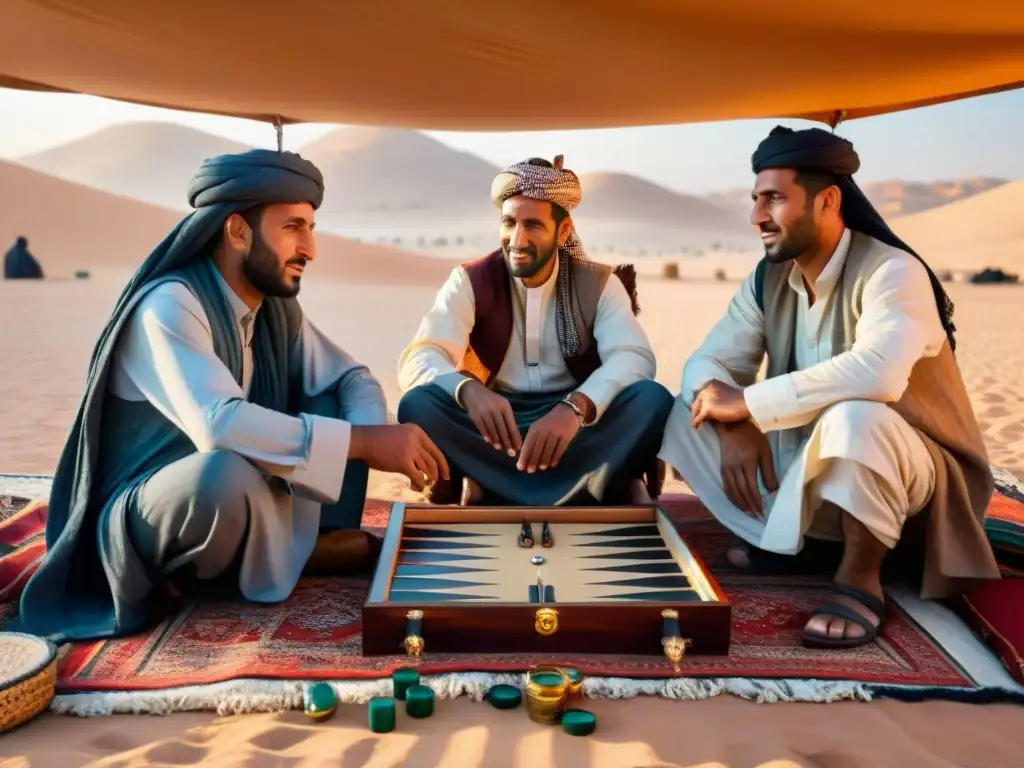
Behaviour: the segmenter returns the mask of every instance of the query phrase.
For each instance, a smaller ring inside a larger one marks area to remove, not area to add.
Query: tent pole
[[[834,133],[836,129],[843,121],[846,115],[846,110],[837,109],[828,121],[833,133]]]

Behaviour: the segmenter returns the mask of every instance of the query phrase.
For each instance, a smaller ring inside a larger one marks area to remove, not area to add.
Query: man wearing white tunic
[[[17,625],[23,630],[62,641],[127,634],[164,614],[170,598],[229,593],[265,603],[286,599],[305,569],[365,569],[380,549],[359,529],[369,468],[405,473],[418,488],[447,476],[445,458],[418,427],[389,424],[383,390],[367,369],[323,336],[304,315],[296,299],[306,266],[317,258],[313,219],[323,197],[323,179],[314,165],[294,154],[256,150],[207,160],[192,181],[188,199],[195,208],[153,252],[128,283],[100,337],[91,362],[82,403],[55,474],[46,530],[47,555],[23,592]]]
[[[557,157],[554,163],[536,158],[507,167],[493,180],[491,195],[499,214],[500,248],[453,271],[399,362],[399,381],[404,393],[397,411],[399,421],[419,424],[446,455],[454,478],[461,478],[463,503],[538,505],[612,503],[656,495],[661,478],[656,457],[672,398],[668,390],[654,380],[657,361],[636,313],[634,276],[629,267],[612,267],[588,260],[570,217],[583,198],[580,181]],[[455,502],[455,488],[432,488],[434,502]]]
[[[850,143],[819,128],[796,132],[779,127],[755,151],[752,223],[760,230],[766,257],[743,283],[726,312],[684,367],[681,391],[667,426],[660,456],[678,471],[710,511],[741,540],[728,554],[734,566],[756,568],[775,555],[796,556],[807,537],[843,542],[843,557],[835,577],[835,594],[806,624],[803,641],[814,647],[853,647],[873,640],[886,612],[880,575],[884,560],[916,520],[925,551],[923,597],[951,595],[971,579],[999,577],[981,522],[993,488],[985,447],[953,355],[952,304],[926,264],[890,231],[851,178],[860,163]],[[756,380],[767,355],[767,379]]]

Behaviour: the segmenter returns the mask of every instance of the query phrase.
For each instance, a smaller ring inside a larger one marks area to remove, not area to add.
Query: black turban
[[[318,210],[323,200],[324,184],[322,174],[314,164],[294,153],[256,149],[245,153],[224,155],[205,160],[192,178],[188,191],[189,204],[197,209],[219,204],[247,207],[266,204],[307,202]]]
[[[827,173],[833,177],[842,194],[841,213],[847,227],[911,254],[925,266],[931,282],[941,320],[951,347],[955,350],[955,327],[952,320],[954,307],[938,279],[924,260],[892,231],[856,183],[852,176],[860,169],[860,160],[851,142],[821,128],[813,128],[797,131],[778,125],[759,145],[752,156],[752,170],[756,174],[763,170],[783,168]]]
[[[323,200],[324,186],[322,174],[314,164],[295,153],[255,149],[243,153],[220,155],[203,161],[190,182],[187,196],[190,205],[196,209],[182,219],[174,229],[149,255],[129,281],[115,307],[111,320],[112,325],[135,297],[137,290],[150,281],[184,266],[198,257],[208,255],[208,245],[217,236],[229,216],[260,205],[298,203],[308,203],[318,209]]]

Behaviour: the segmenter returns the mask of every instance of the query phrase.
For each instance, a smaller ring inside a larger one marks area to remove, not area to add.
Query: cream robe
[[[751,545],[782,554],[794,554],[802,547],[804,535],[837,540],[842,536],[839,515],[825,501],[852,514],[890,548],[898,542],[905,520],[926,506],[935,485],[935,466],[919,434],[885,402],[899,399],[919,358],[936,356],[946,340],[926,270],[913,256],[901,252],[873,274],[864,290],[864,312],[857,326],[858,339],[871,339],[872,353],[836,366],[832,324],[834,292],[849,250],[851,235],[848,230],[816,283],[816,301],[811,307],[799,269],[794,264],[788,284],[798,297],[793,373],[754,383],[765,354],[764,315],[755,300],[753,274],[749,275],[719,321],[684,368],[682,389],[669,420],[660,457],[678,471],[710,511],[727,527]],[[690,406],[697,391],[714,378],[742,389],[753,419],[768,435],[780,488],[770,495],[759,477],[765,508],[764,522],[749,516],[730,502],[723,490],[719,441],[713,425],[691,428]]]

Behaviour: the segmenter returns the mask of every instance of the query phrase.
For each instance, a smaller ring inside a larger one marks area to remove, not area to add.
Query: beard
[[[279,298],[293,298],[299,293],[301,286],[301,277],[284,272],[287,264],[306,264],[306,259],[299,257],[290,260],[283,266],[278,256],[262,239],[258,232],[254,231],[253,243],[248,254],[242,260],[243,274],[256,290],[265,296]]]
[[[812,213],[808,212],[800,219],[789,225],[784,231],[779,227],[773,225],[761,227],[762,231],[767,232],[778,233],[778,238],[772,246],[765,245],[765,257],[771,263],[782,263],[797,258],[803,254],[817,242],[819,235]]]
[[[548,245],[542,248],[531,246],[521,249],[516,249],[503,245],[502,250],[512,276],[521,279],[529,279],[541,271],[551,262],[558,250],[557,237]],[[531,260],[524,264],[514,264],[511,260],[513,256],[521,257],[528,256]]]

